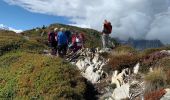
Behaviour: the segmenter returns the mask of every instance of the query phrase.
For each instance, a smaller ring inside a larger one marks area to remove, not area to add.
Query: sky
[[[2,0],[0,0],[0,10],[1,8],[0,12],[1,16],[0,14],[0,24],[4,24],[3,25],[17,29],[25,30],[33,28],[40,26],[47,25],[54,23],[61,23],[66,24],[71,23],[68,19],[68,18],[60,16],[56,16],[45,14],[31,12],[19,6],[13,5],[11,5],[6,2]]]
[[[158,39],[165,43],[170,43],[170,0],[0,0],[0,9],[1,14],[0,19],[0,24],[4,24],[13,28],[25,30],[30,28],[44,25],[48,25],[52,23],[59,23],[68,24],[91,28],[95,29],[99,31],[102,31],[103,22],[105,19],[109,20],[112,24],[113,28],[112,37],[117,37],[125,40],[129,38],[140,39]]]

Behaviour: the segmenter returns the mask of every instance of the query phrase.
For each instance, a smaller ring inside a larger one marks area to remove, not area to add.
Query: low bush
[[[156,90],[162,88],[166,86],[166,76],[163,70],[164,69],[159,68],[155,68],[154,70],[153,68],[153,72],[149,72],[145,77],[144,80],[145,78],[146,86],[146,91],[151,91]]]
[[[146,94],[145,95],[144,100],[160,100],[163,96],[164,94],[165,96],[166,91],[163,89],[159,89],[154,91],[153,91]]]
[[[127,54],[123,55],[115,56],[110,57],[109,64],[108,62],[109,66],[112,66],[110,67],[114,70],[119,70],[120,71],[125,68],[132,68],[136,65],[139,60],[138,56],[134,55]]]
[[[147,73],[148,72],[150,67],[154,68],[154,66],[160,66],[156,64],[160,61],[160,60],[169,56],[168,54],[159,52],[155,52],[153,53],[152,53],[148,55],[146,55],[146,56],[141,58],[140,56],[141,60],[141,66],[140,71],[144,73]]]
[[[18,99],[23,100],[27,99],[31,100],[32,99],[44,100],[49,100],[70,99],[84,99],[84,94],[86,90],[86,86],[84,78],[80,75],[79,71],[74,68],[76,67],[68,64],[69,63],[64,63],[61,59],[57,58],[52,58],[48,57],[38,54],[23,52],[17,51],[19,52],[13,52],[2,55],[0,59],[0,98],[3,99]]]

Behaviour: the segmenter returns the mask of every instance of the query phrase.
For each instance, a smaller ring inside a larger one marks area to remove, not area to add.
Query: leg
[[[103,48],[106,48],[106,43],[105,34],[103,32],[102,38]]]
[[[108,49],[109,45],[109,34],[107,34],[105,36],[106,46]]]
[[[61,50],[62,52],[62,48],[60,44],[58,47],[58,55],[61,56],[62,55]]]
[[[63,56],[65,56],[67,52],[67,44],[63,45]]]

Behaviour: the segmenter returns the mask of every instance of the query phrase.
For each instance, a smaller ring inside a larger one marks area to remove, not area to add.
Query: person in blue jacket
[[[60,28],[60,32],[59,30],[57,37],[58,47],[58,54],[60,57],[64,57],[65,56],[67,52],[68,40],[64,30],[64,28]]]

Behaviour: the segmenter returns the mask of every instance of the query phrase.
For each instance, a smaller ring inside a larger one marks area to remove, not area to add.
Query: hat
[[[58,28],[54,28],[54,31],[58,31]]]
[[[64,31],[64,28],[60,28],[60,31]]]

